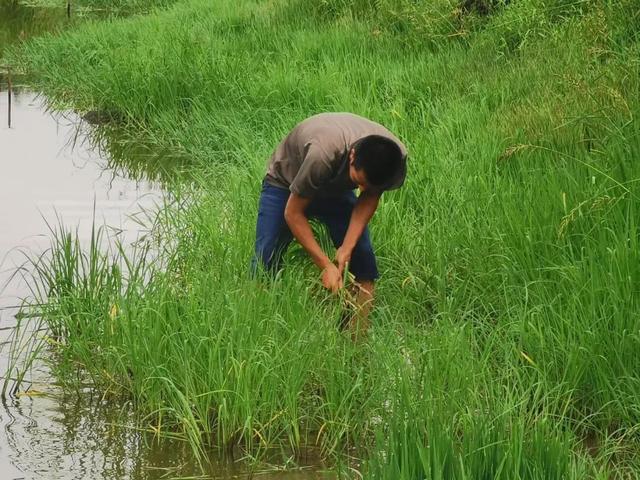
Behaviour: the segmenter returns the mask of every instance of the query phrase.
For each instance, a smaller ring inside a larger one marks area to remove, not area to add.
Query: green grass
[[[636,2],[538,0],[495,2],[490,15],[461,10],[457,2],[361,1],[192,1],[149,16],[87,26],[69,34],[32,41],[15,59],[39,75],[40,86],[54,102],[115,113],[133,134],[191,156],[193,183],[182,202],[161,209],[150,248],[160,249],[160,257],[127,253],[106,257],[97,248],[85,253],[72,238],[58,232],[52,258],[41,262],[41,291],[49,295],[44,314],[59,342],[60,369],[75,365],[107,392],[134,398],[148,428],[185,435],[196,453],[209,444],[228,449],[240,444],[248,456],[259,459],[270,446],[298,453],[305,445],[318,444],[324,455],[342,469],[349,454],[363,459],[363,465],[349,464],[369,478],[633,478],[638,475],[640,407],[638,202],[640,141],[635,117],[640,111],[640,14]],[[341,302],[321,291],[317,273],[299,249],[290,252],[287,270],[271,285],[248,279],[260,179],[272,148],[297,121],[319,111],[353,111],[383,123],[403,139],[411,152],[408,179],[403,189],[385,195],[371,226],[381,271],[370,342],[356,346],[335,329]]]
[[[66,15],[67,8],[70,7],[72,17],[78,14],[100,11],[111,13],[132,13],[149,12],[155,8],[168,6],[176,2],[174,0],[2,0],[2,4],[7,8],[32,9],[50,9],[50,13]]]
[[[7,1],[0,1],[0,49],[0,66],[5,70],[5,65],[3,59],[4,52],[6,48],[16,42],[20,42],[30,37],[47,32],[54,32],[59,29],[66,23],[64,14],[61,10],[47,9],[36,9],[25,7],[24,5]]]

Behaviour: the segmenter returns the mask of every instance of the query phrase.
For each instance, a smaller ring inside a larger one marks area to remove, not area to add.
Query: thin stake
[[[7,71],[8,91],[7,89],[8,107],[8,128],[11,128],[11,121],[12,99],[12,88],[11,75],[11,71],[9,68]]]
[[[70,18],[71,14],[71,0],[68,0],[67,3],[67,18]]]

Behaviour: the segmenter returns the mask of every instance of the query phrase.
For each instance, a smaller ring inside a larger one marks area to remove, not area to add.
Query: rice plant
[[[123,248],[113,257],[77,248],[72,235],[57,233],[51,261],[41,270],[43,315],[56,338],[61,364],[76,365],[106,392],[133,398],[148,429],[188,440],[197,456],[209,445],[259,460],[276,446],[285,463],[311,446],[346,476],[376,478],[632,478],[637,475],[640,372],[638,224],[639,80],[638,5],[630,0],[494,2],[489,15],[455,2],[244,2],[191,0],[145,17],[83,26],[67,34],[33,41],[11,58],[39,74],[39,85],[53,101],[85,110],[117,111],[120,126],[163,146],[179,149],[191,158],[189,202],[162,208],[155,238],[161,252],[153,269],[144,252],[132,258]],[[273,281],[255,281],[248,274],[260,181],[271,149],[296,122],[319,111],[351,111],[384,123],[410,147],[408,182],[401,190],[386,195],[370,226],[382,270],[369,342],[356,345],[337,328],[344,305],[321,289],[315,269],[295,247],[286,258],[287,268]]]

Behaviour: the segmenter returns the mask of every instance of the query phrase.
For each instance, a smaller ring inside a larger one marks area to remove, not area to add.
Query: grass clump
[[[182,432],[196,449],[209,444],[230,448],[239,445],[257,459],[274,444],[299,454],[304,445],[317,444],[334,461],[354,452],[365,460],[364,466],[350,465],[371,478],[606,478],[637,475],[640,378],[638,311],[640,277],[637,216],[640,141],[635,117],[640,110],[638,8],[635,2],[537,0],[496,3],[487,16],[472,8],[458,14],[461,24],[450,21],[460,2],[341,2],[337,1],[209,2],[193,0],[147,17],[87,26],[67,35],[33,41],[21,57],[26,67],[40,73],[40,85],[54,101],[72,103],[77,109],[115,111],[124,125],[156,142],[182,150],[194,159],[195,192],[187,206],[163,208],[159,218],[160,266],[133,281],[111,262],[100,263],[91,295],[84,290],[86,275],[75,260],[46,264],[47,320],[61,331],[62,350],[107,390],[132,396],[156,431]],[[259,184],[271,149],[296,122],[315,112],[352,111],[385,124],[405,141],[411,153],[407,185],[385,196],[371,227],[382,273],[370,342],[354,346],[335,329],[341,305],[321,292],[315,273],[299,250],[290,252],[289,267],[273,285],[260,285],[248,278]],[[434,24],[396,20],[413,14],[436,19]],[[61,294],[58,271],[73,279]],[[146,265],[142,256],[127,265]]]

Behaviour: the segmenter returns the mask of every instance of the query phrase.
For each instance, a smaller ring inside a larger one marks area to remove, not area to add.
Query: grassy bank
[[[79,250],[70,237],[59,234],[52,263],[42,264],[43,291],[50,295],[44,314],[58,342],[62,369],[76,365],[106,392],[134,397],[150,429],[185,434],[194,447],[239,445],[255,459],[275,444],[293,452],[317,444],[326,457],[344,466],[346,453],[364,458],[364,465],[347,464],[370,478],[632,478],[639,473],[640,365],[638,216],[640,139],[635,117],[640,110],[640,15],[636,2],[541,0],[460,3],[450,0],[422,4],[402,0],[215,2],[193,0],[152,16],[84,27],[71,34],[32,42],[20,58],[55,102],[109,112],[149,140],[183,150],[194,159],[197,185],[189,200],[161,211],[154,240],[164,253],[156,264],[140,253],[125,261]],[[383,123],[404,140],[411,152],[407,185],[385,196],[371,227],[382,273],[369,343],[355,346],[335,329],[341,304],[321,291],[315,271],[299,249],[290,251],[288,268],[274,285],[257,284],[246,276],[252,248],[259,183],[272,148],[296,122],[315,112],[352,111]]]
[[[57,15],[57,10],[67,16],[67,8],[71,17],[77,14],[83,14],[88,12],[103,11],[107,13],[120,13],[127,12],[131,13],[140,12],[148,12],[159,7],[165,7],[175,3],[175,0],[3,0],[0,2],[5,8],[37,9],[49,9],[52,14]]]
[[[93,20],[104,20],[149,12],[154,9],[166,7],[172,4],[175,0],[73,0],[69,3],[65,0],[0,0],[0,83],[6,84],[6,79],[3,78],[4,72],[9,65],[5,65],[3,56],[5,51],[11,47],[22,43],[35,36],[46,34],[55,34],[83,23]]]

